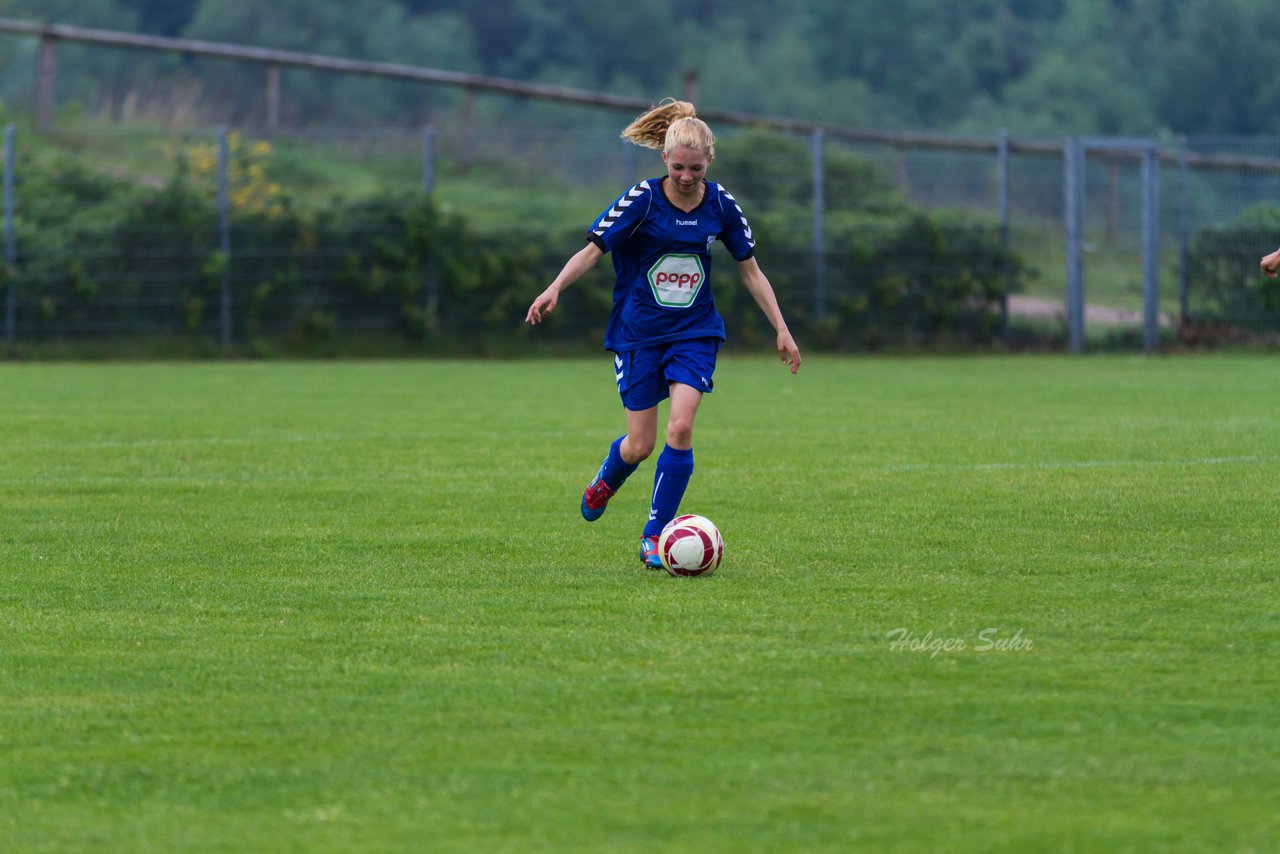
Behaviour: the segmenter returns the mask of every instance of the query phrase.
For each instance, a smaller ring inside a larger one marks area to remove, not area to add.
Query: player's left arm
[[[767,277],[761,269],[754,255],[738,262],[739,270],[743,283],[774,329],[777,336],[776,343],[779,356],[782,362],[790,368],[792,375],[798,371],[801,363],[801,354],[784,320],[773,289]]]
[[[1262,273],[1268,277],[1275,278],[1280,270],[1280,249],[1277,250],[1263,257],[1260,264]]]

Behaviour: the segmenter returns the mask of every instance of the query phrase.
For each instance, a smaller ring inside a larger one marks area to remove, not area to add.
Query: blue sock
[[[649,518],[643,532],[643,536],[656,536],[676,515],[682,498],[694,469],[694,458],[692,449],[678,450],[666,445],[659,456],[655,476],[655,483]]]
[[[624,461],[620,452],[620,447],[625,435],[616,440],[611,444],[609,452],[602,466],[601,477],[610,488],[616,491],[637,468],[639,463],[631,464]]]

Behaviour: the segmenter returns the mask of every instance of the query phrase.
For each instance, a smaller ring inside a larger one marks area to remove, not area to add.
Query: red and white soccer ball
[[[719,565],[723,556],[724,546],[722,537],[716,526],[707,517],[691,514],[675,517],[661,532],[658,543],[658,551],[664,568],[673,576],[696,576],[712,573]]]

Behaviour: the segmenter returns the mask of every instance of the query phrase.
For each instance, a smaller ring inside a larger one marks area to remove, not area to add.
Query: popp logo
[[[648,278],[655,300],[663,306],[684,308],[692,304],[705,280],[705,274],[700,256],[688,254],[668,254],[659,259],[650,269]]]
[[[701,282],[701,273],[672,273],[660,272],[655,278],[655,283],[659,288],[668,287],[674,287],[678,289],[685,287],[694,287]]]

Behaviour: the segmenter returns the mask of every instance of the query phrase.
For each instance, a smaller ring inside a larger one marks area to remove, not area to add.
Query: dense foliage
[[[1022,134],[1256,134],[1280,130],[1280,114],[1274,109],[1280,82],[1271,71],[1280,61],[1280,40],[1274,37],[1274,5],[1266,0],[976,0],[964,4],[940,0],[657,0],[601,6],[581,0],[276,0],[268,5],[254,0],[7,0],[4,15],[478,72],[651,98],[680,93],[685,71],[698,71],[700,101],[718,107],[859,126],[990,131],[1001,126]],[[67,45],[62,90],[92,105],[146,102],[170,113],[198,100],[219,116],[260,117],[261,70],[229,63],[205,63]],[[286,114],[297,122],[418,122],[456,105],[455,92],[290,71],[286,81]],[[7,60],[0,93],[9,104],[28,98],[32,45],[27,41],[0,44],[0,61]],[[503,114],[537,108],[490,98],[480,109]]]
[[[1191,308],[1199,324],[1208,327],[1220,325],[1238,330],[1267,331],[1280,327],[1280,280],[1259,276],[1258,258],[1274,250],[1280,227],[1280,210],[1271,205],[1244,212],[1236,221],[1222,227],[1205,229],[1198,234],[1188,253],[1188,275],[1197,285],[1196,294],[1199,303]]]
[[[269,145],[244,142],[234,133],[230,139],[229,229],[224,232],[206,144],[182,150],[174,177],[155,187],[95,170],[79,158],[37,146],[21,150],[17,191],[17,266],[6,274],[17,284],[19,341],[130,335],[216,344],[226,332],[236,348],[247,352],[347,350],[361,338],[417,352],[478,353],[532,345],[570,350],[599,347],[611,306],[612,266],[605,261],[567,293],[544,330],[520,343],[524,309],[584,240],[582,226],[529,220],[520,229],[479,230],[420,191],[331,198],[323,205],[296,205],[273,175]],[[998,302],[1006,287],[1018,289],[1025,271],[1018,258],[1003,250],[993,224],[954,215],[921,213],[902,200],[876,165],[846,152],[832,152],[827,175],[843,190],[828,210],[825,276],[820,276],[813,249],[806,203],[813,197],[806,170],[774,168],[774,164],[803,160],[805,142],[762,135],[734,139],[724,171],[751,210],[765,265],[794,330],[810,347],[847,350],[946,343],[989,345],[997,339]],[[737,346],[768,346],[773,335],[724,254],[717,262],[716,298]]]

